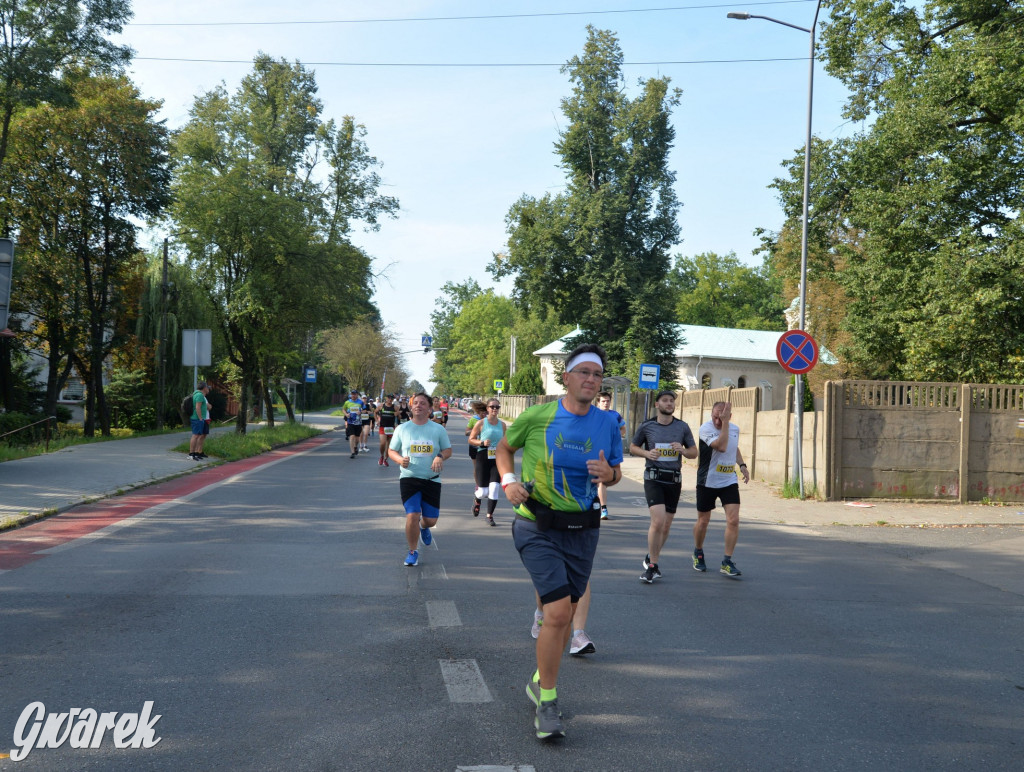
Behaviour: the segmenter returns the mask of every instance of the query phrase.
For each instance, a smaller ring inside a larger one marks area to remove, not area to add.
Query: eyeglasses
[[[599,371],[594,371],[575,369],[569,372],[579,376],[585,380],[592,378],[603,379],[603,372]]]
[[[488,405],[487,408],[490,409],[496,409],[494,410],[500,409],[500,405]]]

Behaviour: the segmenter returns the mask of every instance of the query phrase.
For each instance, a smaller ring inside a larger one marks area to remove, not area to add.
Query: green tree
[[[734,253],[723,256],[712,253],[702,253],[692,258],[678,255],[673,269],[668,278],[668,286],[675,296],[676,320],[683,324],[752,329],[785,330],[784,309],[781,280],[771,274],[766,267],[752,268],[741,264]]]
[[[158,216],[168,194],[167,131],[154,117],[160,103],[143,100],[127,78],[68,73],[72,106],[42,104],[19,113],[16,120],[16,140],[6,172],[12,194],[9,205],[30,282],[40,282],[17,300],[30,302],[23,310],[36,316],[36,337],[46,345],[53,358],[50,375],[55,383],[47,399],[53,399],[72,362],[87,384],[84,432],[91,437],[98,423],[103,434],[109,434],[109,417],[104,398],[104,368],[107,359],[130,339],[143,260],[136,246],[137,220]]]
[[[174,153],[177,164],[173,213],[193,267],[208,283],[210,299],[217,308],[230,362],[238,369],[241,407],[237,430],[244,433],[251,396],[257,388],[269,402],[270,381],[299,362],[303,344],[313,332],[346,323],[375,311],[368,299],[372,293],[369,257],[347,239],[355,219],[376,230],[381,218],[397,212],[397,200],[377,194],[376,160],[367,153],[364,128],[348,117],[339,125],[322,119],[315,78],[299,63],[291,64],[260,54],[233,97],[222,86],[196,99],[189,123],[175,136]],[[326,166],[326,180],[318,179],[322,163]]]
[[[126,46],[117,46],[109,41],[108,35],[120,33],[131,16],[130,0],[0,0],[0,26],[4,33],[0,38],[0,173],[3,169],[11,133],[11,121],[18,110],[44,102],[54,106],[69,106],[73,100],[72,82],[63,77],[67,72],[87,63],[94,72],[117,70],[130,60],[131,50]]]
[[[459,357],[457,342],[453,336],[456,321],[465,303],[481,294],[482,290],[474,278],[469,278],[463,282],[459,283],[449,281],[442,286],[442,296],[435,299],[435,310],[431,312],[431,326],[430,333],[435,351],[431,374],[439,393],[453,393],[457,388],[454,374],[455,364]]]
[[[622,75],[623,55],[614,34],[589,27],[583,55],[572,58],[564,68],[574,90],[560,105],[568,123],[555,145],[566,180],[566,192],[540,198],[524,195],[506,214],[509,254],[496,255],[489,269],[495,277],[514,276],[514,300],[525,309],[539,309],[564,324],[578,323],[588,339],[602,343],[609,352],[612,372],[634,373],[641,361],[674,366],[677,341],[670,299],[664,289],[670,264],[669,249],[679,240],[678,203],[674,190],[675,174],[668,168],[668,156],[675,138],[669,111],[679,104],[681,91],[669,88],[668,78],[651,78],[639,84],[641,93],[633,99],[626,95]]]
[[[830,285],[841,311],[837,351],[849,371],[864,377],[950,380],[1019,380],[1022,374],[1020,353],[1024,348],[1024,306],[1019,302],[1024,264],[1019,246],[1019,218],[1024,200],[1024,80],[1024,42],[1020,2],[994,3],[983,0],[930,0],[915,4],[874,0],[835,0],[821,38],[825,67],[851,89],[845,116],[870,123],[866,129],[842,143],[816,143],[812,151],[812,233],[809,261],[810,290],[820,280],[819,297],[828,297]],[[788,180],[777,182],[789,219],[771,246],[778,266],[793,244],[796,167],[803,160],[793,159]],[[813,322],[816,304],[809,299],[808,310]],[[814,159],[821,149],[825,165]]]
[[[516,310],[511,300],[489,289],[463,303],[452,330],[452,339],[455,344],[453,355],[447,358],[449,370],[444,374],[454,387],[450,392],[470,394],[492,393],[494,379],[507,379],[509,374],[510,348],[510,335],[516,315]]]

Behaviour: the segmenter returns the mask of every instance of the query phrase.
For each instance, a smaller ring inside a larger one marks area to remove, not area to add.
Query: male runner
[[[445,461],[451,456],[451,444],[445,428],[429,420],[432,404],[431,397],[422,392],[415,395],[410,402],[411,421],[396,427],[388,452],[392,461],[401,466],[399,483],[401,496],[406,514],[405,532],[409,549],[404,564],[412,567],[418,565],[418,539],[427,547],[433,542],[430,528],[436,524],[439,514],[441,485],[440,478]]]
[[[382,466],[389,466],[388,456],[387,452],[396,426],[397,414],[397,407],[394,402],[394,394],[388,394],[383,402],[377,407],[375,415],[379,429],[380,445],[379,443],[380,458],[378,464]]]
[[[611,410],[612,397],[611,393],[606,391],[602,391],[598,394],[597,401],[597,406],[600,410],[607,411],[617,420],[621,437],[624,441],[625,438],[626,426],[625,421],[619,412]],[[598,489],[598,496],[601,508],[601,519],[608,519],[609,515],[607,505],[607,493],[605,485],[599,482]]]
[[[674,416],[676,399],[675,392],[664,390],[658,393],[656,400],[656,417],[639,425],[630,445],[630,455],[645,458],[644,489],[651,520],[648,533],[648,553],[643,562],[644,572],[639,579],[648,584],[661,577],[659,566],[660,553],[667,539],[681,493],[681,456],[692,459],[698,457],[698,450],[689,426]]]
[[[749,474],[738,447],[739,427],[730,423],[732,405],[727,402],[716,402],[712,408],[711,418],[699,428],[699,460],[696,491],[697,518],[693,530],[695,546],[693,557],[693,568],[698,571],[707,571],[702,549],[712,511],[715,507],[716,499],[720,499],[726,514],[725,551],[719,572],[731,578],[737,578],[742,575],[731,559],[738,539],[740,499],[736,468],[742,473],[745,485],[749,482]]]
[[[358,454],[359,443],[362,433],[362,417],[363,403],[359,396],[358,390],[352,389],[348,400],[343,404],[342,408],[345,414],[346,428],[346,436],[349,441],[351,452],[350,458],[355,458]]]
[[[529,407],[512,424],[498,445],[497,462],[506,496],[516,509],[513,531],[514,542],[543,606],[544,625],[540,628],[536,646],[537,669],[525,690],[536,707],[534,722],[537,738],[564,737],[564,728],[558,708],[556,683],[562,655],[570,638],[575,607],[588,586],[599,535],[600,517],[596,483],[616,484],[621,478],[622,442],[614,419],[591,404],[600,388],[606,360],[602,347],[587,343],[568,354],[563,380],[567,393],[558,401]],[[514,473],[516,451],[523,447],[522,484]]]

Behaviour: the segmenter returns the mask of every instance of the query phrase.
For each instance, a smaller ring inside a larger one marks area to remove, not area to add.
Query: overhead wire
[[[573,16],[623,14],[714,9],[735,6],[736,2],[726,3],[627,9],[615,9],[474,15],[355,19],[251,21],[157,22],[131,22],[125,26],[146,27],[244,26],[320,25],[329,24],[409,23],[414,22],[489,20],[504,20],[522,18],[564,17]],[[739,3],[746,7],[751,7],[792,4],[807,4],[816,0],[762,0],[758,2]]]

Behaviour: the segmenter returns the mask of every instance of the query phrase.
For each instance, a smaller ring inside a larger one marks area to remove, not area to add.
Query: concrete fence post
[[[966,503],[968,499],[969,471],[968,462],[970,438],[971,404],[971,385],[962,383],[960,395],[960,436],[958,477],[959,499],[960,504]]]

